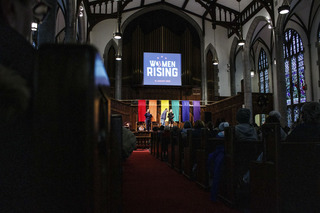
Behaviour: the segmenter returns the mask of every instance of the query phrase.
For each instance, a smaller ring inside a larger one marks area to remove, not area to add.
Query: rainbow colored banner
[[[146,100],[138,100],[138,121],[141,122],[145,122],[146,105]]]
[[[190,121],[190,110],[189,101],[182,101],[182,120],[183,122]]]
[[[201,119],[200,103],[200,101],[193,101],[193,110],[194,122],[196,122],[196,121]]]
[[[179,122],[179,116],[180,118],[179,113],[179,100],[171,100],[172,110],[174,114],[174,119],[172,119],[176,122]]]
[[[163,111],[167,108],[169,113],[169,100],[161,100],[161,115]],[[166,121],[168,121],[168,117],[166,117]]]
[[[152,118],[151,120],[152,122],[156,122],[157,120],[157,100],[149,100],[149,105],[150,113],[152,114]]]

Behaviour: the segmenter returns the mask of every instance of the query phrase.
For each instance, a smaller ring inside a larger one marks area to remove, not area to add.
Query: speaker
[[[206,123],[210,121],[212,122],[212,113],[210,112],[205,112],[205,123]]]

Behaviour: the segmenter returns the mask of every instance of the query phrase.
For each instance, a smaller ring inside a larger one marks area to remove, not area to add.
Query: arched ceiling
[[[96,24],[103,20],[113,18],[117,18],[119,14],[126,12],[142,9],[148,7],[160,5],[165,5],[182,11],[189,14],[211,22],[213,27],[217,25],[227,28],[229,36],[239,31],[239,26],[245,24],[252,17],[265,7],[270,14],[270,17],[274,17],[271,11],[273,11],[273,7],[272,0],[83,0],[87,12],[89,24],[91,29]]]

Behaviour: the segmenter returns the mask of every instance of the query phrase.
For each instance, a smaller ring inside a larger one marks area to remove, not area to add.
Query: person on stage
[[[152,114],[151,114],[149,109],[147,109],[147,111],[145,114],[146,121],[145,119],[146,127],[147,131],[150,131],[151,127],[151,122]]]
[[[173,127],[174,120],[173,122],[174,114],[174,112],[173,114],[172,109],[170,109],[170,111],[168,115],[169,123],[169,127]]]
[[[161,125],[164,126],[165,126],[165,122],[167,115],[168,110],[166,107],[165,109],[162,113],[160,118],[161,122]]]

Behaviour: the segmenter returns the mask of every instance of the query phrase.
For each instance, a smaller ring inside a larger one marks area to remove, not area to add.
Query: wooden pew
[[[156,156],[156,145],[157,135],[157,131],[152,131],[151,136],[150,147],[151,145],[151,151],[150,151],[153,156]]]
[[[133,133],[136,137],[136,148],[140,148],[145,149],[150,148],[151,134],[152,131],[148,132],[149,131],[137,131]]]
[[[110,99],[105,95],[106,87],[109,83],[104,69],[102,60],[98,57],[98,53],[93,47],[85,45],[44,45],[38,50],[34,100],[33,104],[34,108],[34,143],[35,147],[36,167],[39,173],[34,175],[42,192],[39,202],[39,211],[44,212],[119,212],[121,202],[121,186],[116,182],[111,182],[116,179],[120,180],[122,175],[117,172],[122,168],[113,166],[121,164],[121,152],[119,156],[120,142],[116,148],[111,136],[110,127],[111,114],[110,107]],[[45,204],[45,209],[41,210],[41,204]]]
[[[195,175],[195,173],[193,173],[193,171],[196,161],[195,154],[197,149],[199,149],[201,145],[201,137],[193,137],[192,131],[195,131],[193,130],[187,130],[187,143],[185,147],[184,148],[184,155],[183,162],[184,160],[183,167],[183,173],[186,177],[190,179],[194,179]]]
[[[184,147],[182,142],[181,131],[179,131],[179,133],[176,137],[175,139],[175,143],[173,143],[174,156],[173,167],[177,172],[181,173],[182,171],[183,152]]]
[[[177,159],[176,160],[175,152],[176,154],[175,149],[179,143],[180,137],[181,139],[181,134],[180,129],[172,129],[170,133],[170,141],[168,145],[168,159],[167,164],[172,168],[174,168],[174,164]]]
[[[320,208],[319,200],[320,194],[320,142],[280,142],[280,126],[277,124],[269,124],[264,126],[264,139],[265,155],[262,162],[252,162],[251,169],[251,196],[252,200],[251,205],[252,212],[259,212],[266,213],[273,212],[277,213],[284,212],[317,212]]]
[[[224,165],[220,184],[219,197],[223,199],[225,202],[234,206],[243,205],[249,205],[249,189],[246,187],[242,187],[239,185],[239,181],[243,176],[250,168],[250,162],[256,160],[262,151],[262,141],[236,141],[234,134],[234,127],[229,127],[225,129],[225,152]]]
[[[205,128],[203,128],[201,134],[201,145],[200,149],[197,149],[196,152],[195,157],[197,165],[196,174],[196,183],[198,184],[205,189],[209,189],[209,178],[207,166],[208,155],[214,151],[218,145],[223,145],[224,147],[224,138],[222,138],[208,137],[208,130]]]

